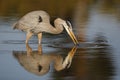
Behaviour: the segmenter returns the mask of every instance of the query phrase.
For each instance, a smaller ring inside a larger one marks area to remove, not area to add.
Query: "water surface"
[[[69,80],[67,79],[74,80],[120,80],[120,57],[119,59],[120,53],[120,44],[119,46],[120,40],[120,36],[119,38],[120,30],[120,1],[118,0],[96,0],[98,1],[92,0],[74,0],[68,1],[70,0],[63,1],[65,0],[59,0],[57,1],[53,0],[49,2],[45,0],[16,0],[18,1],[13,0],[9,1],[1,0],[0,3],[0,80],[19,80],[17,79],[26,80]],[[80,46],[76,48],[73,44],[71,39],[69,37],[65,31],[58,35],[53,35],[44,33],[43,36],[41,49],[40,47],[37,43],[37,36],[33,36],[28,45],[25,44],[25,40],[26,36],[25,33],[17,30],[13,30],[11,25],[15,22],[22,16],[28,12],[34,10],[44,10],[48,12],[50,14],[51,18],[51,22],[53,23],[53,21],[56,17],[60,17],[64,19],[68,20],[72,23],[73,27],[73,30],[76,36],[80,43]],[[69,54],[73,54],[71,58],[68,58],[68,62],[69,61],[71,60],[71,64],[68,69],[67,67],[70,63],[64,68],[59,67],[55,68],[55,62],[59,64],[56,65],[62,66],[61,65],[68,56]],[[43,63],[41,62],[46,63],[46,68],[44,74],[36,74],[43,70],[39,64]],[[64,6],[63,3],[67,3]]]

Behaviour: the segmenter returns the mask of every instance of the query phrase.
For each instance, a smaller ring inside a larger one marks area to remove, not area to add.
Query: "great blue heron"
[[[44,11],[40,10],[41,11],[33,11],[23,16],[19,21],[14,24],[13,29],[17,29],[27,32],[26,37],[26,43],[28,43],[28,41],[31,37],[33,34],[37,34],[38,36],[38,43],[41,44],[42,34],[42,32],[45,32],[53,34],[59,34],[63,31],[64,27],[65,29],[71,38],[73,40],[74,44],[78,44],[78,42],[72,30],[72,26],[71,26],[70,22],[64,20],[60,18],[55,19],[54,23],[55,27],[53,27],[50,23],[50,19],[49,14]]]

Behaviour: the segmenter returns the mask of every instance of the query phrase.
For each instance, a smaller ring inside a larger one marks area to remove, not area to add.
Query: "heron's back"
[[[47,13],[44,11],[40,11],[42,10],[38,11],[34,11],[30,12],[25,15],[17,22],[15,24],[13,28],[15,29],[19,29],[25,31],[27,31],[33,29],[38,25],[40,24],[38,23],[48,23],[49,22],[49,18],[50,18],[48,13]]]

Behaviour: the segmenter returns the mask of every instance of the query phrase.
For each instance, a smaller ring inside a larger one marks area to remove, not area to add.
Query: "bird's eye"
[[[70,26],[69,21],[66,21],[66,23],[69,27]]]
[[[72,26],[70,22],[68,21],[66,21],[66,23],[70,28],[71,30],[72,28]]]
[[[43,21],[42,20],[41,16],[39,16],[38,21],[39,23]]]

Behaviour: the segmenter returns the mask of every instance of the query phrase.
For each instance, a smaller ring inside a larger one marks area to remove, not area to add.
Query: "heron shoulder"
[[[55,23],[59,23],[62,24],[66,21],[60,18],[56,18],[58,19],[55,19]]]

